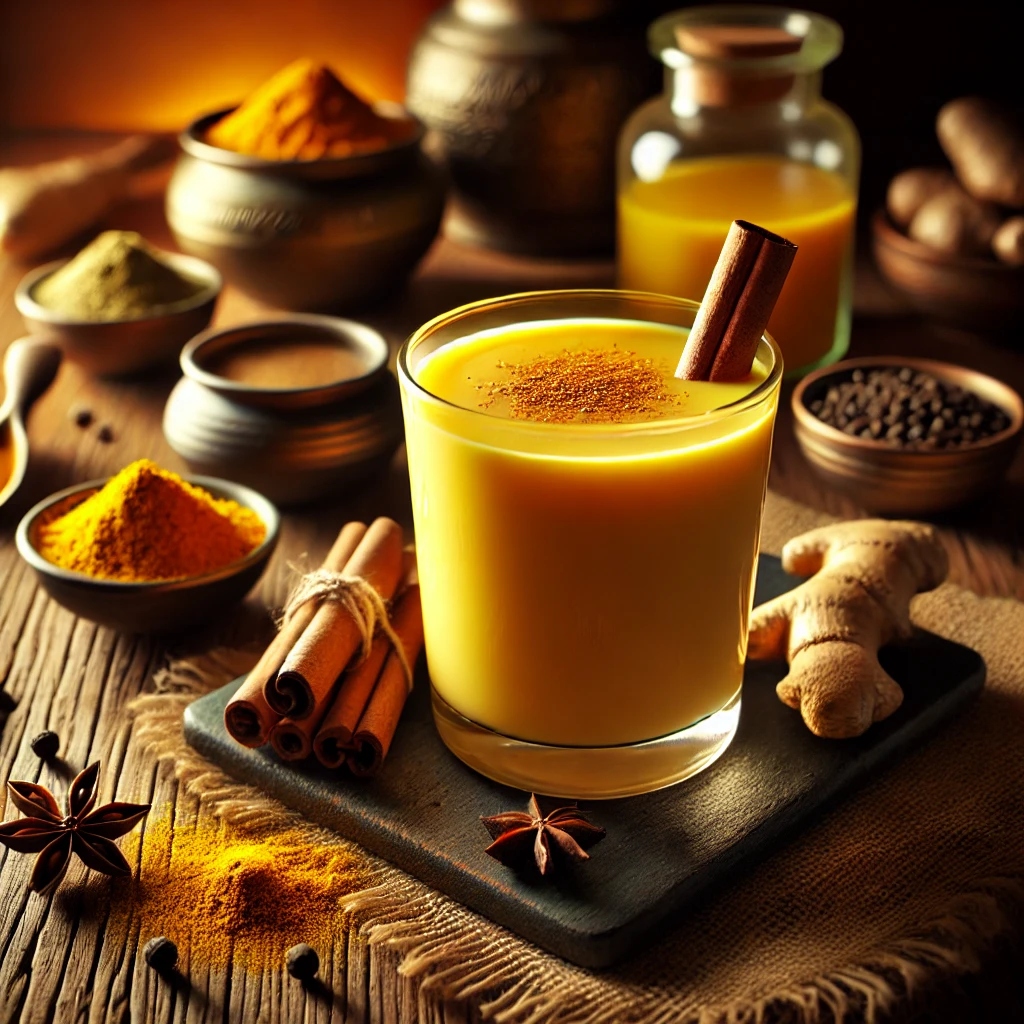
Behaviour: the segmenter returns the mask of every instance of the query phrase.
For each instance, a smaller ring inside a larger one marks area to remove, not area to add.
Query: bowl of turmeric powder
[[[48,595],[75,614],[126,633],[169,633],[206,624],[245,596],[261,576],[275,548],[279,531],[279,515],[273,504],[257,492],[227,481],[204,477],[183,478],[144,459],[131,464],[111,478],[76,484],[44,499],[24,516],[15,534],[20,556],[34,569]]]
[[[276,74],[236,107],[207,114],[194,121],[178,138],[182,151],[166,193],[166,217],[180,249],[213,264],[238,289],[274,306],[295,311],[350,310],[399,286],[428,248],[439,230],[446,189],[444,173],[423,152],[424,125],[398,104],[367,103],[345,86],[327,67],[300,59]]]

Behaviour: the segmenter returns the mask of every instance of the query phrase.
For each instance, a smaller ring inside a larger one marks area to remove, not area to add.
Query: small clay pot
[[[230,479],[256,489],[281,506],[303,504],[332,494],[386,466],[403,437],[398,383],[387,369],[388,345],[380,334],[362,323],[327,316],[303,315],[206,332],[189,343],[181,353],[182,377],[167,400],[162,427],[169,444],[194,471]],[[269,340],[303,342],[331,342],[347,349],[358,365],[346,380],[325,380],[313,386],[255,387],[216,374],[215,367],[227,349],[266,344]]]

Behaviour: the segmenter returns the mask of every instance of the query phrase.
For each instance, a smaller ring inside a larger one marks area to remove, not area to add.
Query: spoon
[[[8,348],[3,363],[3,374],[5,382],[5,398],[0,408],[0,506],[4,505],[18,489],[24,478],[28,462],[29,450],[25,419],[34,401],[46,391],[56,376],[62,357],[61,350],[52,344],[29,338],[14,341]]]

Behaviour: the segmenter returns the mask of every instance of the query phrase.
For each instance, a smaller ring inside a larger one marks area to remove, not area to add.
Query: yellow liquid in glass
[[[676,732],[721,709],[739,691],[777,393],[735,416],[702,418],[701,414],[743,397],[765,379],[765,367],[756,364],[749,380],[736,384],[678,382],[671,376],[687,334],[681,329],[637,322],[594,319],[517,325],[465,338],[438,349],[418,366],[414,377],[425,390],[462,408],[454,409],[405,389],[405,416],[428,661],[433,684],[443,699],[469,719],[507,736],[560,745],[599,746],[636,742]],[[696,426],[672,428],[658,415],[637,426],[573,423],[557,427],[511,419],[498,402],[481,409],[482,386],[502,376],[501,366],[561,350],[623,347],[661,366],[673,397],[665,416],[692,416]]]
[[[768,327],[783,352],[788,370],[813,364],[829,352],[835,341],[841,298],[850,269],[856,200],[847,181],[837,174],[778,156],[740,156],[680,161],[658,181],[633,180],[618,196],[619,287],[656,292],[701,301],[732,220],[750,220],[795,242],[800,247]]]

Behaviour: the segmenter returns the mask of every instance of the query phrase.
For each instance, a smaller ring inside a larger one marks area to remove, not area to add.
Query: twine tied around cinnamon
[[[351,617],[359,632],[361,639],[359,662],[368,657],[377,628],[386,637],[400,662],[407,687],[411,693],[413,685],[413,674],[403,646],[389,620],[389,605],[366,579],[360,576],[320,568],[303,574],[290,593],[278,623],[280,629],[304,605],[312,601],[318,602],[333,601],[339,603]]]

